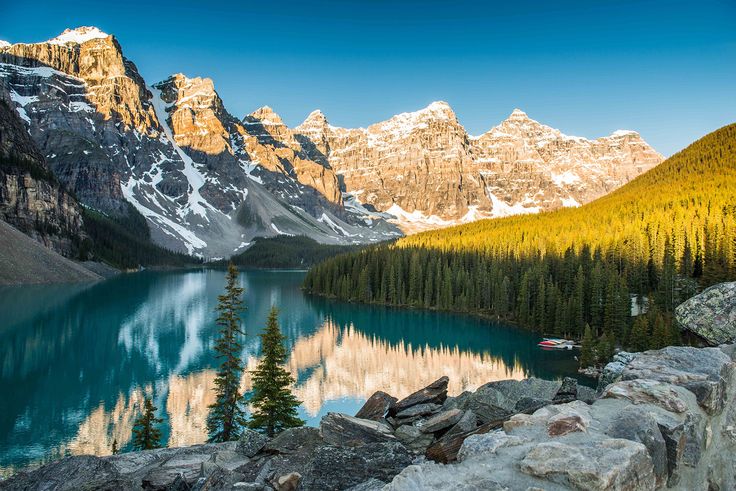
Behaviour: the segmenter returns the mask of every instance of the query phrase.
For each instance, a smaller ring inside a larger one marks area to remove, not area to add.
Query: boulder
[[[653,404],[673,413],[685,413],[691,405],[690,401],[695,401],[693,395],[683,388],[670,384],[654,380],[644,379],[638,379],[636,380],[622,381],[610,386],[602,395],[603,398],[609,398],[626,399],[635,404]]]
[[[17,473],[8,479],[0,482],[0,490],[42,490],[75,491],[81,489],[104,489],[110,491],[124,490],[134,488],[133,483],[123,478],[112,463],[102,458],[91,456],[76,456],[65,458],[46,465],[34,471]]]
[[[528,409],[534,405],[538,406],[544,401],[552,401],[562,384],[558,381],[549,381],[536,378],[520,380],[506,380],[488,383],[482,386],[468,398],[465,408],[473,411],[482,423],[507,418],[516,412],[516,404],[523,399],[527,401],[521,405]]]
[[[659,485],[665,484],[668,476],[668,467],[667,446],[656,419],[652,416],[651,412],[639,406],[629,406],[615,416],[606,430],[606,434],[614,438],[621,438],[642,443],[646,447],[652,461],[654,474]]]
[[[238,441],[237,450],[247,457],[252,457],[258,453],[269,441],[268,437],[260,433],[250,429],[244,429]]]
[[[336,446],[345,446],[352,447],[364,445],[368,443],[395,441],[395,438],[390,427],[383,423],[376,421],[357,418],[340,413],[328,413],[321,421],[319,430],[322,437],[325,442]]]
[[[309,491],[322,491],[343,490],[366,482],[371,479],[388,482],[412,462],[412,456],[404,446],[395,441],[393,442],[371,443],[358,447],[345,447],[325,446],[317,449],[303,476],[300,490]]]
[[[421,426],[421,431],[425,433],[434,433],[439,432],[453,426],[459,422],[465,412],[459,409],[450,409],[436,414],[425,421]]]
[[[736,281],[712,286],[681,304],[675,310],[675,319],[681,330],[693,333],[713,346],[721,344],[736,342]]]
[[[302,477],[300,473],[296,472],[292,472],[281,476],[275,479],[271,482],[275,491],[296,491],[298,487]]]
[[[278,434],[263,447],[263,452],[274,454],[287,454],[296,453],[304,449],[312,449],[323,442],[319,429],[311,427],[299,427],[285,430]]]
[[[582,385],[578,385],[576,392],[576,399],[584,402],[588,404],[592,404],[596,400],[597,396],[596,391],[589,387]]]
[[[502,426],[502,421],[495,421],[486,423],[468,432],[443,437],[431,445],[427,450],[425,455],[429,459],[439,463],[448,463],[456,460],[458,454],[466,438],[472,435],[489,433],[489,431],[497,429]]]
[[[381,491],[386,486],[386,482],[373,478],[371,478],[364,482],[349,488],[344,491]]]
[[[577,398],[577,391],[578,383],[576,379],[569,377],[565,377],[562,381],[561,385],[557,392],[554,396],[552,400],[555,404],[571,402]]]
[[[416,405],[429,403],[442,405],[447,397],[447,390],[449,379],[447,376],[443,376],[426,387],[412,394],[398,402],[388,411],[392,416],[411,407]]]
[[[424,454],[427,448],[431,445],[434,440],[434,435],[425,433],[419,428],[412,425],[402,425],[396,429],[395,436],[406,448],[415,453],[420,454]]]
[[[698,403],[707,411],[712,414],[719,412],[723,405],[726,395],[726,380],[729,380],[734,370],[733,360],[719,348],[700,348],[678,346],[674,346],[654,351],[648,351],[636,354],[625,367],[621,374],[621,380],[644,379],[656,380],[684,387],[696,395]]]
[[[540,443],[530,450],[519,465],[522,472],[536,477],[551,480],[574,489],[595,490],[655,490],[655,484],[653,468],[646,448],[643,444],[623,439],[610,439],[588,445],[573,445],[555,441]]]
[[[243,478],[242,474],[228,470],[224,468],[217,468],[206,477],[192,487],[186,486],[181,488],[185,491],[188,491],[193,488],[199,491],[225,491],[234,489],[238,489],[252,491],[260,490],[256,487],[249,488],[244,486],[236,487],[237,483],[241,483]],[[187,484],[180,475],[178,478],[183,485]]]
[[[477,418],[473,412],[469,410],[463,412],[463,414],[457,423],[446,432],[441,438],[450,438],[465,433],[471,432],[478,427],[478,422]]]
[[[399,412],[395,416],[395,420],[405,420],[411,418],[415,418],[423,416],[430,415],[436,413],[440,411],[442,406],[437,404],[429,403],[423,403],[421,404],[417,404]]]
[[[385,416],[397,401],[398,399],[382,391],[377,391],[370,397],[356,414],[355,417],[363,419],[367,419],[377,421],[382,421]]]

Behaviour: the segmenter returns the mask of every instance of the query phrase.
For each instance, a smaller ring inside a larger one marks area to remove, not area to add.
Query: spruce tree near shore
[[[164,420],[155,416],[156,406],[154,406],[151,398],[146,397],[144,401],[143,412],[136,419],[134,423],[133,434],[133,447],[138,450],[147,450],[161,447],[160,441],[161,437],[161,432],[155,425],[162,422]],[[113,453],[117,452],[117,441],[114,441]]]
[[[265,331],[261,335],[263,356],[257,367],[253,372],[253,387],[254,395],[250,401],[255,408],[248,426],[264,433],[271,437],[283,430],[288,428],[302,426],[305,422],[298,417],[296,409],[301,402],[291,392],[290,387],[295,381],[283,365],[286,360],[286,349],[284,345],[285,336],[281,333],[278,321],[278,310],[272,306]]]
[[[238,439],[241,431],[245,424],[245,416],[240,393],[240,382],[244,367],[240,357],[242,347],[237,337],[244,334],[241,327],[240,312],[244,310],[242,297],[243,289],[237,285],[238,271],[235,265],[230,263],[226,279],[225,293],[219,296],[217,310],[219,314],[216,322],[220,327],[218,339],[215,346],[217,353],[217,358],[222,360],[214,381],[216,396],[216,401],[210,406],[210,411],[207,420],[207,426],[210,442],[224,442]]]

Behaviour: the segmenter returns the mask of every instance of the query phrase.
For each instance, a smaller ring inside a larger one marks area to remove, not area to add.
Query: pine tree
[[[266,328],[261,336],[263,356],[257,367],[253,372],[253,390],[254,394],[250,401],[255,408],[248,426],[272,437],[277,433],[287,428],[302,426],[305,422],[297,417],[297,408],[301,402],[292,394],[290,387],[294,382],[292,376],[284,367],[287,355],[284,344],[285,336],[281,333],[278,321],[278,310],[273,306],[269,315]]]
[[[111,451],[112,455],[116,455],[119,454],[119,451],[117,439],[114,439],[112,445]]]
[[[611,334],[605,331],[602,336],[598,341],[596,350],[598,357],[598,362],[604,364],[608,362],[613,356],[615,352],[615,343],[613,338]]]
[[[644,351],[648,349],[650,344],[649,333],[649,325],[646,316],[641,315],[636,318],[629,335],[628,344],[629,349],[636,352]]]
[[[585,368],[594,365],[596,362],[596,356],[594,343],[595,343],[593,336],[591,327],[586,324],[583,337],[581,344],[581,348],[579,360],[580,367]]]
[[[133,448],[140,450],[144,450],[160,448],[161,431],[155,425],[162,422],[164,420],[155,416],[156,406],[154,406],[151,398],[145,397],[143,411],[134,421],[133,434]],[[113,447],[115,450],[116,444],[116,440]]]
[[[220,326],[219,335],[215,347],[217,358],[222,360],[214,381],[216,396],[215,402],[209,406],[210,410],[207,419],[207,426],[210,442],[222,442],[236,440],[239,436],[242,428],[245,424],[245,415],[241,404],[240,383],[243,370],[243,364],[240,358],[241,345],[236,336],[244,334],[240,320],[240,312],[244,310],[242,297],[243,289],[237,285],[238,270],[231,262],[226,278],[225,294],[218,296],[218,305],[216,309],[219,313],[216,323]]]

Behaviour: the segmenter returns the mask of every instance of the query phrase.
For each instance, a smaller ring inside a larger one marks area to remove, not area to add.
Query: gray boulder
[[[355,417],[363,419],[367,419],[377,421],[381,421],[397,401],[398,399],[382,391],[377,391],[370,397],[356,414]]]
[[[681,304],[675,310],[675,318],[681,330],[693,333],[713,346],[736,342],[736,281],[712,286]]]
[[[338,491],[362,484],[371,479],[388,482],[412,462],[412,456],[404,446],[397,442],[369,443],[359,447],[341,447],[327,446],[317,449],[303,476],[300,489],[306,491]]]
[[[380,422],[358,418],[339,413],[329,413],[321,419],[320,428],[320,434],[325,442],[337,446],[345,446],[352,447],[364,445],[368,443],[395,441],[395,438],[391,429],[388,425]]]
[[[547,404],[541,401],[552,401],[562,385],[560,381],[551,381],[535,378],[530,378],[519,381],[515,380],[506,380],[488,383],[482,386],[466,400],[465,409],[470,409],[475,413],[481,423],[485,423],[505,419],[517,412],[516,407],[520,400],[528,399],[521,405],[528,410],[533,404],[540,407]]]
[[[83,489],[102,489],[110,491],[124,490],[133,488],[133,483],[123,478],[112,463],[102,458],[91,456],[76,456],[65,458],[42,467],[34,471],[18,473],[6,480],[0,482],[0,490],[39,490],[72,491]]]
[[[668,460],[666,443],[656,420],[649,411],[638,406],[629,406],[614,417],[605,433],[614,438],[621,438],[642,443],[647,449],[651,458],[655,477],[660,485],[667,481],[668,473]]]
[[[237,450],[247,457],[252,457],[258,453],[269,441],[268,437],[260,433],[250,429],[245,429],[242,434],[238,442]]]
[[[465,412],[459,409],[450,409],[436,414],[425,421],[421,426],[421,431],[425,433],[434,433],[439,432],[453,426],[459,422]]]
[[[420,404],[425,404],[429,403],[441,405],[444,403],[447,397],[447,390],[449,379],[446,375],[426,387],[412,394],[398,402],[390,409],[389,414],[393,416],[413,406]]]
[[[413,452],[422,455],[434,440],[434,435],[425,433],[419,428],[412,425],[403,425],[396,429],[395,434],[396,438],[408,449]]]

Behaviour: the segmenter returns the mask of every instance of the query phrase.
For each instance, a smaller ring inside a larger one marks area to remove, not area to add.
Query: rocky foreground
[[[355,417],[332,412],[324,417],[319,428],[292,428],[271,439],[249,430],[238,442],[136,452],[106,457],[82,456],[69,457],[27,473],[21,473],[0,484],[0,489],[49,490],[95,489],[202,490],[412,490],[423,489],[564,490],[650,490],[666,488],[688,490],[724,490],[736,488],[736,362],[736,344],[710,348],[674,347],[634,354],[621,353],[605,368],[598,393],[571,380],[551,381],[536,379],[496,381],[484,385],[475,391],[448,398],[446,376],[400,401],[381,391],[373,395]]]

